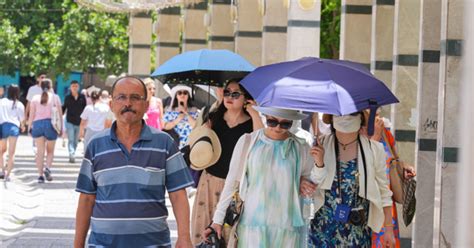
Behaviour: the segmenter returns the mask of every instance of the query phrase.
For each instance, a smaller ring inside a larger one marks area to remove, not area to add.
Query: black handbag
[[[238,191],[236,191],[233,196],[228,208],[227,208],[225,217],[224,219],[224,223],[230,225],[228,226],[232,226],[236,223],[240,216],[242,212],[243,206],[243,202],[240,197]]]
[[[209,226],[207,228],[211,229],[211,234],[208,236],[207,241],[209,242],[205,242],[203,241],[197,245],[196,244],[196,248],[225,248],[226,246],[225,241],[222,237],[222,239],[219,239],[217,233],[213,228]]]

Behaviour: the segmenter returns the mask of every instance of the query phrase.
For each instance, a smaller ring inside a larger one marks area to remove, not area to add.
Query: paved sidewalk
[[[56,146],[55,155],[52,170],[53,181],[42,184],[37,183],[37,172],[35,164],[31,137],[20,136],[17,145],[17,152],[15,165],[10,182],[0,181],[0,247],[72,247],[73,243],[75,220],[75,214],[79,195],[75,190],[76,181],[80,166],[81,158],[76,157],[76,164],[69,164],[67,148],[62,147],[62,139],[58,139]],[[168,198],[167,205],[169,213],[168,222],[170,226],[173,244],[177,238],[176,223]],[[82,144],[80,144],[77,154],[82,154]],[[192,205],[193,199],[189,199]]]

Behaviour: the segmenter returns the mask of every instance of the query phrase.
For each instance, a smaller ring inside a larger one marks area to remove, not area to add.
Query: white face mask
[[[344,133],[351,133],[359,131],[361,127],[361,119],[360,115],[355,116],[349,115],[345,115],[343,116],[333,116],[333,125],[336,130],[341,132]]]

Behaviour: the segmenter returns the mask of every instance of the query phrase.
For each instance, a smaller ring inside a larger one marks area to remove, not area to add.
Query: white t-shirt
[[[87,105],[85,109],[83,111],[80,117],[83,119],[88,121],[87,124],[86,128],[88,128],[94,131],[101,131],[105,129],[104,125],[106,120],[108,117],[110,109],[108,105],[104,104],[99,101],[96,104],[92,105]]]
[[[4,98],[0,100],[0,123],[11,123],[19,127],[20,126],[20,122],[24,120],[24,105],[19,100],[15,101],[15,106],[13,107],[14,100],[13,102],[12,100],[5,98]]]
[[[27,101],[31,102],[34,96],[39,95],[41,95],[43,91],[40,86],[36,85],[32,86],[28,89],[27,98],[26,96]]]

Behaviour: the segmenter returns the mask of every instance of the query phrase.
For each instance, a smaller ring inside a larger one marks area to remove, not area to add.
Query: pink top
[[[46,105],[43,105],[40,103],[41,99],[41,94],[39,95],[35,95],[32,100],[30,104],[31,109],[31,113],[34,113],[34,116],[33,121],[47,119],[51,119],[52,113],[53,102],[54,102],[54,106],[59,107],[61,107],[60,97],[59,99],[58,95],[52,93],[48,93],[49,97],[48,96],[48,101]]]
[[[160,107],[161,107],[162,103],[161,104],[161,99],[154,97],[153,97],[150,104],[149,105],[148,111],[146,112],[147,118],[145,121],[147,125],[156,128],[160,130],[162,129],[161,122],[162,115]]]

